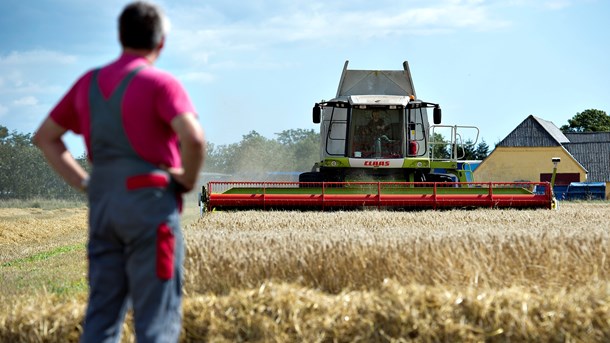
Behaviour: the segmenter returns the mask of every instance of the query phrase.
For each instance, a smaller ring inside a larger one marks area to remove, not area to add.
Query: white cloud
[[[550,1],[546,1],[544,4],[545,7],[552,10],[560,10],[568,7],[572,5],[571,1],[567,0],[554,0]]]
[[[78,65],[78,58],[74,55],[68,54],[58,51],[39,49],[16,51],[0,54],[0,103],[5,104],[0,109],[2,113],[3,125],[21,132],[31,132],[38,126],[42,119],[74,80],[75,75],[81,72]]]
[[[25,133],[29,132],[33,132],[36,128],[41,123],[43,118],[47,115],[51,105],[47,103],[41,103],[37,98],[28,96],[11,101],[7,106],[0,106],[0,118],[2,118],[2,125],[14,130]]]
[[[66,54],[60,52],[48,50],[31,50],[29,51],[13,51],[3,56],[0,56],[0,68],[4,67],[29,65],[35,63],[41,63],[53,65],[54,64],[73,64],[77,59],[75,56]]]
[[[508,21],[497,17],[493,7],[482,0],[447,0],[423,2],[406,1],[398,3],[388,0],[373,3],[356,1],[349,4],[342,2],[316,2],[300,1],[281,3],[273,2],[273,6],[262,2],[246,5],[247,9],[224,8],[222,4],[209,3],[201,7],[180,5],[172,8],[171,19],[176,24],[169,40],[177,54],[196,66],[208,65],[211,55],[225,61],[237,55],[252,57],[249,53],[262,53],[269,49],[311,44],[324,45],[349,44],[349,42],[390,38],[394,39],[417,35],[446,34],[462,30],[485,31],[494,30],[511,25]],[[253,63],[251,57],[247,63]]]
[[[39,102],[37,98],[33,96],[27,96],[14,100],[12,105],[21,107],[26,106],[35,106],[39,104]]]
[[[584,4],[599,1],[597,0],[548,0],[542,1],[520,0],[507,0],[502,4],[509,7],[519,7],[523,9],[528,9],[532,8],[555,11],[556,10],[561,10],[570,7],[575,6],[577,2]]]
[[[181,80],[190,82],[207,83],[213,82],[215,78],[213,74],[202,72],[189,72],[191,73],[187,73],[179,75],[178,78]]]
[[[5,94],[30,95],[36,93],[54,93],[58,91],[56,84],[57,80],[62,79],[69,70],[76,65],[78,59],[76,56],[56,51],[46,50],[31,50],[27,51],[13,51],[4,55],[0,54],[0,75],[2,75],[0,82],[0,91]]]

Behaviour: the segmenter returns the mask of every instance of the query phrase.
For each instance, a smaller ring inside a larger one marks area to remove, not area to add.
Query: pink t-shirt
[[[164,72],[149,65],[140,71],[130,82],[125,92],[121,106],[125,132],[134,150],[143,159],[155,165],[164,165],[170,167],[180,167],[181,163],[178,140],[177,136],[172,129],[170,123],[176,116],[189,112],[195,114],[194,108],[186,92],[178,81],[168,73]],[[88,94],[93,71],[89,71],[78,80],[50,113],[50,117],[58,124],[66,129],[84,136],[87,151],[91,154],[90,147],[90,121],[89,98]],[[98,75],[98,82],[104,98],[108,99],[121,80],[131,71],[138,66],[149,64],[145,58],[133,55],[123,54],[119,59],[102,68]]]

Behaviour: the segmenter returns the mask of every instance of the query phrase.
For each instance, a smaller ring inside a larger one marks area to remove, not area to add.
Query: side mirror
[[[433,110],[433,120],[434,124],[441,124],[442,117],[442,113],[440,107],[436,106],[435,106]]]
[[[320,123],[321,119],[321,108],[319,104],[317,102],[313,108],[313,123],[317,123],[316,124]]]

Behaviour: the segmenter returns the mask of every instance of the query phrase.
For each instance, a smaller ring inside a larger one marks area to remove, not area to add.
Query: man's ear
[[[165,36],[162,36],[161,40],[157,48],[157,50],[161,51],[164,47],[165,43]]]

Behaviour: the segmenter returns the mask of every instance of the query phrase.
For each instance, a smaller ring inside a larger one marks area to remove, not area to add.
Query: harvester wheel
[[[323,174],[319,172],[304,172],[299,175],[299,182],[302,183],[319,183],[324,182]],[[299,187],[302,188],[312,187],[312,185],[310,184],[300,184]]]
[[[207,191],[205,187],[206,186],[202,186],[201,192],[198,193],[198,204],[200,211],[200,217],[203,217],[203,215],[207,210],[207,206],[208,200],[209,200]]]
[[[323,177],[321,173],[319,172],[304,172],[299,175],[299,182],[321,182],[323,181]]]

